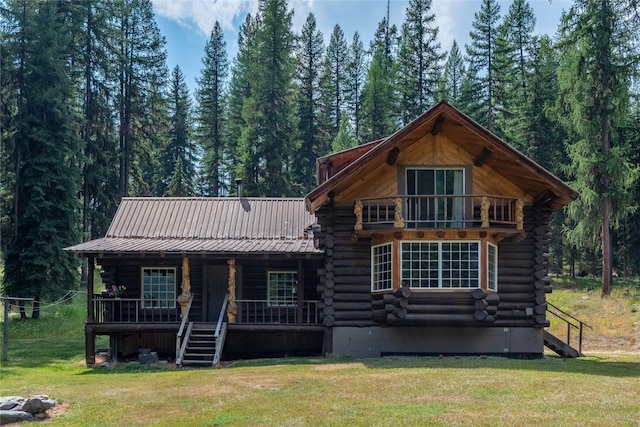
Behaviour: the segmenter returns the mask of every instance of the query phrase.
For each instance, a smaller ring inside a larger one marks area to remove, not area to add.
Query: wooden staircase
[[[188,321],[190,309],[193,299],[193,295],[191,295],[178,332],[176,340],[176,366],[181,367],[186,365],[193,366],[215,366],[220,362],[226,336],[227,328],[227,323],[224,321],[228,299],[228,293],[224,299],[217,323],[201,322],[192,322]]]
[[[186,343],[185,350],[182,355],[181,366],[212,366],[219,363],[219,349],[223,344],[223,340],[220,335],[216,336],[216,323],[203,323],[193,322],[188,329],[189,332],[186,338]],[[226,327],[226,323],[223,325]]]

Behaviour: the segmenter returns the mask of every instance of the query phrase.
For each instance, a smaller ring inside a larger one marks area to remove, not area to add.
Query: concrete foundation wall
[[[333,332],[333,353],[337,355],[346,355],[358,358],[377,357],[388,354],[492,354],[542,356],[544,348],[543,335],[543,328],[508,328],[498,327],[484,328],[462,327],[379,327],[375,326],[362,328],[350,327],[334,327]]]

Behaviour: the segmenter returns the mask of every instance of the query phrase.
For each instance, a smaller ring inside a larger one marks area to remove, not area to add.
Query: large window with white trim
[[[154,267],[142,267],[142,304],[144,308],[175,308],[176,304],[176,268]]]
[[[268,306],[297,306],[297,271],[268,271]]]
[[[480,242],[476,241],[415,241],[415,242],[401,242],[401,274],[402,286],[421,289],[428,288],[480,288]]]
[[[372,247],[372,291],[388,290],[392,289],[392,247],[391,243],[384,244]]]

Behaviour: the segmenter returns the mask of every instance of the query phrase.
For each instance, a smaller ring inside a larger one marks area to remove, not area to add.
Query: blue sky
[[[239,27],[248,11],[255,15],[258,5],[258,0],[152,0],[158,24],[167,41],[168,63],[170,70],[179,65],[185,75],[191,92],[195,89],[195,78],[200,76],[205,45],[215,22],[219,22],[224,32],[230,62],[235,54]],[[386,16],[387,0],[289,0],[289,7],[294,10],[293,26],[295,32],[299,33],[310,11],[315,15],[318,27],[324,36],[326,45],[335,25],[340,25],[349,44],[352,40],[354,32],[358,32],[366,47],[373,36],[379,22]],[[455,38],[464,53],[464,45],[469,42],[469,35],[475,15],[480,9],[481,0],[433,0],[432,7],[439,30],[439,38],[443,50],[448,51]],[[563,10],[567,10],[572,5],[570,0],[529,0],[537,19],[535,34],[555,34]],[[390,0],[390,22],[401,27],[409,0]],[[499,1],[502,17],[507,13],[511,1]]]

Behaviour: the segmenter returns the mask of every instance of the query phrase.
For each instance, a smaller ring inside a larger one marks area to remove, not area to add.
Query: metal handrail
[[[578,354],[582,357],[582,352],[583,330],[585,326],[593,330],[591,326],[561,309],[553,304],[547,301],[547,311],[566,323],[567,325],[567,333],[566,344],[571,346],[571,328],[573,327],[579,331],[578,344]],[[572,322],[567,317],[577,322],[577,325]]]

